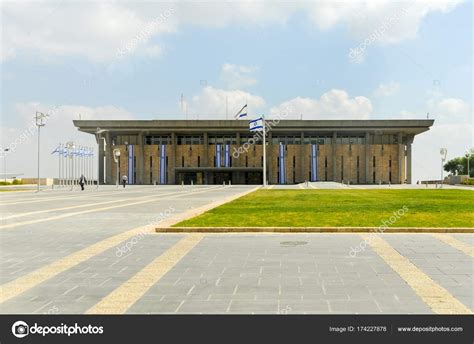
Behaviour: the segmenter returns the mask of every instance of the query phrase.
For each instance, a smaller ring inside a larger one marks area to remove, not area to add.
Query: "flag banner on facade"
[[[252,131],[262,131],[263,129],[263,119],[261,116],[260,118],[250,121],[249,122],[249,130]]]
[[[224,147],[224,166],[226,167],[230,167],[230,144],[226,144]]]
[[[234,119],[237,119],[247,116],[247,110],[246,112],[247,105],[246,103],[234,117]]]
[[[221,167],[221,144],[216,144],[215,161],[215,167]]]
[[[317,179],[318,168],[317,159],[318,151],[318,147],[316,144],[312,144],[311,149],[311,182],[316,182],[318,178]]]
[[[162,144],[160,147],[160,184],[166,184],[166,172],[167,168],[166,159],[166,145]]]
[[[282,144],[280,144],[279,149],[279,184],[285,184],[286,180],[286,175],[285,177],[286,171],[285,156],[286,146]]]
[[[134,147],[133,145],[129,145],[128,148],[128,183],[130,184],[134,184],[135,182],[134,177],[135,173],[134,168]]]

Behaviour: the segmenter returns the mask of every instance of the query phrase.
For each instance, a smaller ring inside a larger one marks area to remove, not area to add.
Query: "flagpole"
[[[266,167],[266,127],[264,115],[262,115],[263,133],[263,185],[264,187],[267,186]]]

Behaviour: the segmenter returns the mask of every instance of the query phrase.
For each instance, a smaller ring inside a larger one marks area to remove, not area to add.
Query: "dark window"
[[[389,162],[389,166],[391,169],[392,165],[392,161],[390,158]]]
[[[376,173],[377,172],[373,171],[373,182],[375,185],[376,181]]]
[[[203,144],[203,136],[195,135],[197,136],[185,135],[179,135],[177,138],[177,144],[180,145],[199,145]]]
[[[376,167],[376,158],[377,157],[373,156],[373,167]]]
[[[245,159],[245,166],[248,167],[248,156],[246,156]]]
[[[261,158],[261,165],[263,168],[263,155]]]
[[[328,166],[328,163],[327,156],[325,156],[325,168],[329,167]]]
[[[184,156],[182,156],[182,167],[184,167]]]
[[[392,173],[393,172],[389,171],[389,178],[390,184],[392,181]]]
[[[296,166],[296,158],[297,157],[293,156],[293,168],[297,167]]]
[[[200,166],[200,156],[198,156],[197,159],[197,164],[199,168]]]
[[[341,182],[344,178],[344,156],[341,156]]]
[[[359,156],[357,156],[357,168],[359,168]]]

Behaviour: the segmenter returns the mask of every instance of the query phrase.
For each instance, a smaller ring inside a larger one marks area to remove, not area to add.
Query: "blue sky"
[[[435,1],[395,2],[367,1],[285,3],[281,2],[176,2],[161,3],[120,1],[116,2],[2,2],[2,147],[8,147],[29,125],[36,109],[53,113],[45,128],[44,153],[44,175],[55,175],[54,161],[48,153],[57,143],[73,139],[85,145],[94,145],[92,138],[75,132],[71,120],[80,116],[85,119],[140,118],[186,118],[225,118],[226,98],[231,115],[248,101],[251,113],[273,114],[287,111],[289,117],[310,119],[425,118],[428,111],[436,121],[435,127],[415,140],[414,180],[439,177],[439,147],[447,146],[449,158],[462,154],[472,143],[472,3],[457,1]],[[8,171],[33,175],[35,170],[33,155],[35,141],[32,137],[9,153]],[[384,24],[387,30],[373,40],[355,60],[349,52],[371,37]],[[182,93],[185,101],[184,110],[179,102]]]

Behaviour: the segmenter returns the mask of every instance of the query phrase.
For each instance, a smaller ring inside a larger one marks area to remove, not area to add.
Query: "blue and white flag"
[[[236,118],[236,120],[243,117],[247,116],[247,111],[243,111],[246,110],[247,106],[247,105],[246,103],[234,117],[235,120]]]
[[[61,146],[58,146],[58,148],[57,146],[51,154],[55,154],[56,153],[61,154]]]
[[[252,131],[263,131],[263,119],[261,116],[260,118],[250,121],[249,122],[249,130]]]
[[[318,160],[317,162],[318,156],[318,147],[316,144],[312,144],[311,149],[311,182],[315,182],[317,181],[318,167]]]

